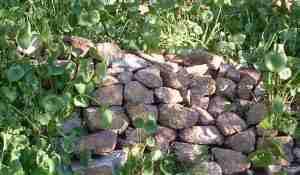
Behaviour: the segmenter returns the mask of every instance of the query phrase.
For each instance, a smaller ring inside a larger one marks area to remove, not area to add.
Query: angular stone
[[[196,172],[200,172],[204,171],[205,173],[205,175],[222,175],[222,169],[219,164],[218,164],[215,162],[211,162],[203,161],[205,162],[201,162],[199,166],[200,170]]]
[[[239,69],[239,71],[241,75],[242,78],[247,77],[252,80],[250,81],[254,83],[251,84],[255,85],[260,81],[261,77],[261,72],[260,74],[257,70],[250,68],[243,68]]]
[[[155,138],[156,142],[160,148],[160,149],[164,151],[168,151],[169,149],[170,143],[176,139],[176,131],[172,129],[165,127],[159,127],[155,135]]]
[[[197,95],[204,96],[213,95],[215,93],[216,89],[216,83],[214,79],[209,76],[195,76],[197,77],[193,77],[191,87],[191,96]]]
[[[258,103],[256,104],[255,104],[251,106],[249,111],[247,113],[247,124],[249,125],[253,125],[257,124],[263,120],[267,113],[268,112],[267,109],[266,105],[262,103]]]
[[[119,81],[124,84],[128,84],[127,83],[131,82],[131,81],[133,77],[133,73],[129,71],[125,71],[121,72],[118,76]]]
[[[174,142],[173,144],[174,152],[178,160],[182,162],[191,163],[196,163],[203,158],[203,155],[206,155],[208,151],[208,147],[203,145],[190,144],[181,142]]]
[[[204,64],[203,65],[199,65],[191,66],[186,68],[187,73],[193,76],[202,76],[206,73],[208,72],[208,65]]]
[[[220,96],[216,96],[211,99],[210,100],[208,108],[208,112],[214,116],[215,117],[216,117],[222,113],[225,112],[225,111],[231,103],[224,98]]]
[[[201,108],[193,108],[199,113],[199,117],[201,125],[213,125],[215,122],[215,120],[213,116],[205,110]]]
[[[119,134],[124,132],[127,128],[129,124],[129,120],[126,115],[124,109],[121,107],[114,106],[109,109],[112,113],[112,120],[111,125],[109,129]],[[104,125],[102,121],[103,121],[103,119],[99,108],[94,107],[85,108],[83,114],[86,121],[88,127],[90,131],[95,131],[103,129],[107,129],[107,126]]]
[[[177,129],[187,128],[192,126],[196,124],[197,123],[199,119],[199,115],[195,110],[188,108],[185,107],[179,104],[164,104],[159,107],[159,121],[161,125],[172,128]]]
[[[162,87],[163,83],[162,78],[160,76],[160,70],[156,68],[152,67],[150,67],[138,71],[134,74],[134,78],[138,81],[144,85],[149,88],[155,88]]]
[[[106,42],[107,43],[97,43],[96,46],[97,56],[98,54],[99,58],[102,58],[109,61],[109,63],[115,62],[116,61],[120,61],[120,58],[121,60],[124,54],[123,52],[119,47],[119,46],[114,43],[110,43]]]
[[[114,132],[110,131],[103,131],[99,132],[82,137],[79,144],[79,151],[88,150],[93,152],[93,154],[100,155],[105,155],[112,152],[115,148],[117,141],[117,136]]]
[[[164,86],[176,89],[186,89],[190,85],[191,81],[190,77],[186,71],[185,69],[181,69],[177,72],[169,71],[161,71],[161,75],[163,79],[163,82]]]
[[[193,126],[193,127],[182,130],[179,135],[180,139],[185,142],[196,144],[201,144],[210,145],[214,144],[221,145],[223,144],[224,139],[222,135],[215,126]]]
[[[142,103],[149,104],[154,103],[154,96],[153,91],[149,90],[140,83],[137,81],[132,81],[125,85],[124,96],[125,100],[129,103],[137,104],[138,103]]]
[[[209,106],[210,100],[210,98],[208,97],[204,97],[200,95],[195,95],[191,96],[191,101],[192,107],[205,109],[207,110]]]
[[[121,106],[123,102],[123,86],[121,85],[114,85],[110,86],[107,86],[99,88],[95,91],[94,96],[97,102],[104,105],[112,105]]]
[[[171,88],[164,87],[160,87],[160,88],[155,89],[155,91],[154,93],[159,103],[179,103],[183,101],[183,99],[179,91]]]
[[[237,86],[232,80],[219,77],[218,79],[217,77],[216,84],[217,89],[216,92],[218,95],[222,95],[232,99],[235,97],[236,89]]]
[[[251,128],[250,130],[244,131],[236,134],[229,137],[225,140],[225,145],[230,148],[234,150],[235,151],[246,153],[249,153],[255,150],[255,147],[256,139],[254,131]]]
[[[158,116],[158,111],[157,107],[153,105],[141,104],[127,104],[126,107],[127,112],[132,122],[136,120],[137,118],[141,118],[145,120],[146,121],[148,120],[150,115],[155,117],[157,120]]]
[[[101,87],[107,86],[111,86],[116,84],[120,84],[120,82],[116,77],[108,75],[107,77],[106,75],[106,77],[101,84]]]
[[[238,95],[241,99],[250,100],[252,98],[253,94],[253,90],[255,85],[255,81],[251,78],[247,76],[242,78],[238,85],[238,89],[237,91]]]
[[[232,80],[236,82],[239,82],[241,78],[240,72],[232,65],[228,64],[222,64],[219,71],[219,76],[227,78]]]
[[[232,135],[236,133],[238,133],[246,129],[247,127],[246,123],[236,114],[231,112],[225,112],[218,116],[216,123],[217,126],[223,134],[223,135],[227,136]]]
[[[122,54],[122,59],[117,60],[112,63],[112,68],[116,68],[115,67],[119,68],[123,68],[128,71],[135,71],[140,69],[145,68],[151,65],[151,64],[142,58],[132,54],[127,53],[123,55]]]
[[[111,175],[115,174],[117,169],[121,167],[126,161],[127,160],[127,156],[125,152],[121,151],[115,151],[110,155],[102,156],[102,157],[92,160],[89,164],[87,168],[81,165],[80,166],[80,162],[73,162],[71,165],[72,172],[79,175]]]
[[[62,127],[63,131],[64,134],[68,134],[72,133],[73,130],[77,128],[81,128],[82,127],[81,124],[82,122],[80,116],[80,111],[77,111],[75,112],[71,115],[69,119],[68,119],[64,122]]]
[[[217,148],[213,148],[212,151],[217,163],[220,165],[225,175],[231,175],[231,174],[243,172],[250,168],[250,164],[246,156],[239,152],[234,151],[227,149]]]

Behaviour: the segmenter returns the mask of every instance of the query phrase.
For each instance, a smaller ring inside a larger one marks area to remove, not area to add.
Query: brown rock
[[[161,105],[159,109],[159,120],[160,124],[164,126],[169,127],[176,129],[188,128],[194,125],[198,122],[199,118],[199,114],[194,110],[189,108],[187,108],[179,104],[163,104],[165,105]]]
[[[180,142],[174,142],[173,146],[175,154],[178,160],[183,162],[190,163],[196,163],[200,160],[207,154],[208,150],[207,146],[201,145],[191,144]]]
[[[192,107],[198,108],[202,108],[207,110],[210,102],[210,98],[208,97],[204,97],[200,95],[195,95],[191,96],[191,101]]]
[[[136,81],[132,81],[125,85],[124,96],[125,100],[129,103],[137,104],[138,103],[142,103],[149,104],[154,103],[154,98],[153,91],[149,90],[140,83]]]
[[[177,72],[176,73],[172,71],[162,71],[161,74],[162,77],[164,82],[164,86],[169,87],[176,89],[184,89],[188,87],[190,85],[191,81],[190,77],[186,71],[186,70],[182,68]]]
[[[196,144],[203,144],[208,145],[215,144],[222,145],[224,140],[223,136],[220,133],[216,127],[212,126],[192,126],[194,127],[184,129],[180,132],[179,137],[185,142]]]
[[[97,102],[104,105],[112,105],[121,106],[123,102],[123,86],[121,85],[111,85],[113,86],[108,86],[99,88],[95,91],[94,96]]]
[[[204,96],[213,95],[215,93],[216,89],[216,83],[214,79],[209,76],[195,76],[197,77],[193,77],[191,87],[191,96],[197,95]]]
[[[212,152],[217,162],[222,168],[223,172],[225,175],[229,175],[237,173],[243,172],[250,168],[250,164],[246,156],[239,152],[233,151],[228,149],[214,148],[213,147]]]
[[[155,88],[162,87],[163,82],[161,77],[160,76],[160,70],[156,68],[152,67],[148,67],[150,68],[147,68],[140,70],[134,74],[134,78],[138,81],[144,85],[149,88]]]
[[[166,151],[170,148],[169,147],[170,143],[176,139],[176,131],[172,129],[165,127],[159,127],[155,135],[155,138],[156,142],[159,146],[161,150]]]
[[[126,106],[127,112],[132,122],[138,118],[143,118],[144,120],[148,120],[150,115],[154,116],[157,120],[158,113],[158,110],[156,106],[152,105],[142,104],[127,104]]]
[[[163,87],[155,89],[155,95],[160,103],[179,103],[183,101],[183,99],[179,91],[174,89],[165,87]]]
[[[205,110],[201,108],[194,108],[199,114],[200,123],[203,125],[210,125],[215,123],[215,121],[214,117]]]
[[[199,65],[191,66],[186,68],[187,73],[193,76],[202,76],[208,72],[208,65],[204,64],[203,65]]]
[[[228,136],[233,134],[238,133],[246,129],[247,127],[246,123],[236,114],[231,112],[225,112],[218,116],[216,124],[217,124],[217,126],[223,134],[223,135]]]
[[[181,88],[180,93],[183,99],[183,103],[187,105],[191,105],[191,91],[188,89],[182,89]]]
[[[261,77],[261,72],[260,74],[257,70],[249,68],[241,68],[239,71],[241,75],[242,78],[247,77],[250,79],[251,79],[251,80],[254,84],[255,85],[260,81]]]
[[[104,86],[110,86],[118,84],[120,84],[120,82],[116,77],[108,75],[107,77],[106,75],[106,77],[101,84],[102,88]]]
[[[108,153],[111,153],[115,148],[117,141],[117,136],[114,132],[108,131],[102,131],[100,132],[99,132],[85,136],[80,140],[79,146],[81,151],[84,150],[89,150],[93,152],[94,154],[99,155],[104,155]]]
[[[65,36],[63,40],[64,40],[65,43],[71,45],[72,47],[72,54],[76,57],[82,57],[86,56],[86,55],[91,47],[94,47],[94,44],[89,40],[81,37],[71,36]]]
[[[222,113],[225,112],[228,107],[231,103],[224,98],[220,96],[216,96],[212,98],[209,103],[208,112],[214,116],[215,117],[216,117]]]
[[[111,107],[110,109],[112,113],[112,121],[111,126],[109,129],[119,134],[124,132],[127,128],[129,124],[129,121],[122,107],[118,107],[114,106],[115,107]],[[92,131],[96,131],[102,129],[107,129],[106,126],[103,125],[102,120],[103,122],[102,116],[100,112],[100,109],[95,107],[91,107],[84,109],[84,110],[83,114],[87,124],[88,128]]]
[[[255,147],[256,139],[254,131],[250,129],[251,130],[244,131],[236,134],[227,138],[225,142],[225,145],[229,147],[235,151],[246,153],[249,153],[255,150]]]

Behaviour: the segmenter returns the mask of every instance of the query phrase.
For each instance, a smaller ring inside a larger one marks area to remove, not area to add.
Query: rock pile
[[[253,69],[245,68],[238,69],[232,65],[224,63],[222,57],[202,51],[190,57],[186,56],[184,62],[176,63],[158,55],[134,54],[122,52],[117,46],[106,43],[97,45],[98,53],[109,60],[108,74],[102,85],[92,94],[99,104],[108,105],[113,114],[112,128],[108,130],[103,127],[98,105],[92,103],[90,107],[82,110],[82,116],[67,121],[65,125],[78,126],[83,119],[91,134],[80,139],[78,147],[92,150],[94,155],[105,156],[96,160],[92,167],[86,169],[86,175],[111,174],[115,166],[119,165],[116,160],[122,161],[125,157],[118,150],[127,144],[135,143],[140,139],[132,123],[137,118],[147,118],[150,114],[156,117],[159,126],[155,138],[162,150],[171,149],[180,161],[198,164],[197,159],[202,156],[205,148],[208,152],[209,156],[208,162],[200,163],[208,166],[208,175],[230,175],[250,171],[251,165],[247,159],[247,155],[254,151],[259,145],[264,130],[256,126],[264,117],[267,112],[267,108],[261,100],[264,94],[260,82],[261,74]],[[300,160],[300,153],[299,148],[293,149],[293,139],[287,136],[276,137],[276,132],[273,136],[284,142],[289,164]],[[74,164],[73,168],[76,172],[80,168]],[[104,48],[114,48],[109,51]]]

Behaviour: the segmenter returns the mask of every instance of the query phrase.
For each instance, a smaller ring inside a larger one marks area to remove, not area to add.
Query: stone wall
[[[283,143],[287,158],[284,165],[288,165],[300,160],[299,148],[293,150],[294,143],[292,138],[288,136],[277,136],[276,132],[267,133],[257,125],[268,111],[262,100],[265,93],[260,82],[261,76],[259,72],[248,68],[239,68],[225,63],[222,57],[202,51],[198,51],[179,59],[173,56],[149,55],[142,53],[136,55],[123,52],[115,45],[107,43],[97,45],[99,54],[110,60],[107,77],[101,86],[92,94],[97,101],[81,111],[82,116],[73,118],[65,123],[65,129],[75,126],[80,126],[83,122],[91,134],[80,139],[78,147],[93,150],[94,155],[107,155],[96,160],[94,165],[87,170],[86,175],[110,174],[115,167],[120,165],[120,161],[125,159],[120,149],[125,145],[133,144],[138,141],[137,132],[132,123],[138,117],[146,118],[151,114],[156,117],[159,128],[155,136],[156,141],[162,150],[170,149],[175,153],[180,161],[191,163],[197,163],[197,157],[201,156],[202,152],[196,150],[206,145],[209,149],[209,161],[203,163],[208,167],[209,175],[229,175],[249,171],[251,165],[247,160],[247,155],[254,151],[260,144],[262,134],[270,134]],[[112,128],[107,131],[101,122],[101,115],[97,103],[109,106],[113,113]],[[76,171],[81,168],[75,164],[72,168]]]

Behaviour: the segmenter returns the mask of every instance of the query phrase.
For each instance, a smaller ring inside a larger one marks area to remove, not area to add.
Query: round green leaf
[[[100,19],[100,15],[98,11],[97,10],[93,10],[88,12],[86,11],[82,12],[79,18],[79,25],[86,26],[90,26],[94,25],[98,23]]]
[[[101,121],[100,125],[102,126],[100,127],[107,128],[105,129],[111,128],[112,124],[112,111],[106,108],[101,108],[100,110],[101,112],[100,117]]]
[[[7,71],[7,76],[8,80],[12,82],[20,80],[25,74],[25,71],[21,65],[14,65],[10,67]]]
[[[274,72],[279,72],[283,70],[286,66],[287,61],[287,57],[284,55],[273,51],[269,53],[265,56],[265,65],[268,69],[269,71]]]
[[[292,75],[292,72],[290,68],[287,67],[283,69],[279,72],[279,75],[280,79],[285,80],[289,79]]]
[[[44,108],[46,112],[53,113],[60,111],[64,105],[64,99],[61,97],[54,95],[49,95],[45,97],[44,97],[42,101],[42,105]]]

